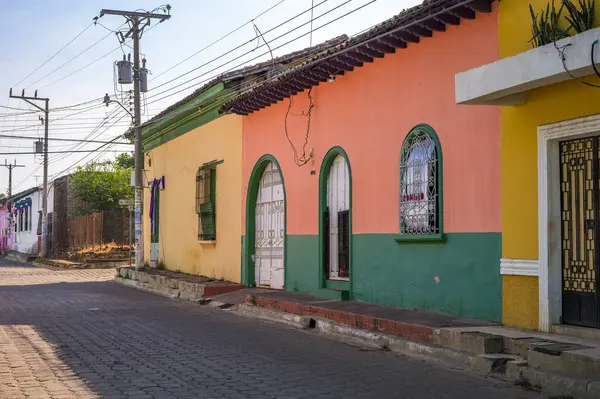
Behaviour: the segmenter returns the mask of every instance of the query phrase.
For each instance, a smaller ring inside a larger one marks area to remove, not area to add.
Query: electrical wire
[[[114,31],[113,31],[100,39],[88,47],[53,70],[47,74],[25,87],[28,88],[38,83],[54,73],[87,52],[88,51],[110,36]],[[115,31],[122,27],[126,23],[124,23],[115,29]]]
[[[212,72],[254,51],[252,50],[233,59],[210,70],[177,85],[147,97],[150,99],[159,95],[178,88]],[[367,3],[360,6],[339,17],[328,22],[314,29],[314,31],[318,30],[351,14],[377,1],[378,0],[372,0]],[[257,56],[243,62],[220,73],[221,74],[238,68],[246,64],[270,53],[270,50]],[[182,92],[197,85],[198,81],[189,86],[170,94],[148,103],[149,105]],[[273,48],[273,50],[277,50],[294,42],[311,33],[310,32],[301,35],[277,47]],[[328,11],[314,18],[317,19],[352,1],[353,0],[348,0],[343,3]],[[279,36],[271,41],[276,40],[292,32],[309,23],[309,21]],[[214,59],[222,58],[220,56]]]
[[[554,46],[558,53],[562,63],[563,68],[568,75],[573,79],[587,86],[595,88],[600,88],[600,85],[593,84],[585,81],[580,78],[573,75],[571,71],[567,68],[566,63],[566,57],[564,53],[567,48],[571,46],[571,42],[561,47],[558,46],[556,39],[556,35],[554,35],[554,41],[553,39]],[[592,66],[596,69],[594,62],[594,48],[595,44],[592,44],[592,50],[591,48],[592,58]]]
[[[595,55],[594,53],[595,47],[599,42],[599,40],[597,39],[592,43],[591,56],[591,63],[594,70],[594,71],[599,78],[600,76],[600,72],[596,66],[595,59]]]
[[[68,42],[49,58],[30,73],[26,76],[13,85],[13,87],[17,86],[18,85],[25,80],[31,76],[50,61],[53,59],[67,47],[73,42],[90,28],[93,24],[94,23],[91,23],[79,33],[72,39]]]
[[[248,40],[241,44],[214,58],[209,61],[204,63],[199,66],[192,69],[153,88],[150,91],[157,89],[165,85],[173,82],[223,57],[239,49],[244,46],[253,42],[256,38]],[[265,35],[282,26],[310,11],[312,9],[308,9],[304,11],[291,18],[264,32]],[[317,7],[327,2],[329,0],[324,0],[313,7]],[[242,55],[243,56],[248,54],[256,50],[256,48]],[[298,27],[286,33],[290,33],[295,30],[300,28]],[[339,5],[333,9],[328,12],[330,12],[340,7]],[[347,4],[350,0],[341,5]],[[300,26],[301,27],[305,25],[304,24]]]
[[[248,25],[275,8],[287,0],[281,0],[275,4],[248,21],[229,32],[223,36],[212,42],[186,58],[173,65],[164,71],[154,77],[149,81],[153,81],[168,72],[175,68],[199,54],[218,43],[235,33],[244,27]]]

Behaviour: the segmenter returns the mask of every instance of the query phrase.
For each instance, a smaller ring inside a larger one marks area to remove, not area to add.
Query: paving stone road
[[[64,271],[22,266],[0,259],[0,398],[196,398],[366,398],[370,399],[397,398],[503,398],[547,398],[494,379],[439,367],[417,359],[352,346],[314,333],[236,315],[230,312],[183,301],[169,299],[111,283],[113,270],[88,270]]]

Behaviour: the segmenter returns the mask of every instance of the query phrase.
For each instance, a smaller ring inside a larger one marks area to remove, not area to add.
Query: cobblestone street
[[[491,378],[486,378],[459,371],[441,368],[419,360],[384,352],[355,347],[317,334],[236,315],[231,312],[177,300],[172,300],[112,283],[113,270],[58,271],[17,265],[0,259],[0,398],[185,398],[462,398],[538,398],[543,397]]]

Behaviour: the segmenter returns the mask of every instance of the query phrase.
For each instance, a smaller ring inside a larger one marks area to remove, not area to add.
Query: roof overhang
[[[34,187],[34,188],[29,189],[14,195],[10,198],[11,202],[14,203],[38,191],[42,189],[38,187]]]
[[[419,5],[409,9],[367,31],[335,47],[314,55],[302,64],[270,81],[261,83],[222,106],[220,111],[246,115],[252,113],[298,93],[327,81],[337,75],[342,75],[386,55],[419,43],[422,38],[432,37],[434,32],[444,32],[447,25],[460,25],[462,19],[475,19],[478,12],[489,13],[493,10],[492,3],[496,0],[428,0]]]
[[[567,71],[578,78],[594,74],[591,57],[593,43],[600,39],[600,28],[595,28],[579,34],[557,41],[556,46],[552,43],[473,69],[455,75],[455,95],[457,104],[486,105],[516,105],[525,103],[527,91],[573,79]],[[595,46],[594,63],[600,63],[600,43]],[[564,49],[564,66],[558,49]]]

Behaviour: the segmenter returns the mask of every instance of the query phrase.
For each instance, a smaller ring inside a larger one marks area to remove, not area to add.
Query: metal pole
[[[137,270],[143,266],[144,258],[143,219],[142,220],[143,208],[143,192],[144,188],[143,173],[143,153],[141,133],[141,106],[140,83],[140,39],[141,33],[145,27],[150,25],[150,19],[157,19],[161,22],[170,18],[170,14],[171,6],[167,4],[158,8],[163,10],[164,14],[149,12],[129,11],[106,9],[101,10],[99,18],[105,15],[120,15],[125,17],[129,23],[130,29],[125,35],[121,35],[121,44],[128,38],[131,37],[133,41],[134,59],[133,74],[134,86],[134,124],[135,178],[134,210],[135,224],[135,266]],[[140,21],[144,21],[142,25]]]
[[[142,218],[143,210],[143,160],[141,130],[141,106],[140,83],[140,33],[139,18],[132,18],[133,25],[132,32],[134,55],[133,77],[134,83],[134,128],[135,134],[134,138],[135,154],[135,194],[134,198],[135,212],[135,267],[137,271],[144,265],[144,253],[143,222]]]
[[[12,195],[12,172],[14,168],[19,167],[25,167],[25,165],[18,165],[15,158],[15,164],[9,164],[5,158],[5,164],[0,166],[6,166],[9,171],[8,197],[7,205],[9,225],[9,229],[11,236],[12,240],[12,221],[13,219],[11,199]],[[8,246],[8,241],[7,244]]]
[[[129,210],[128,214],[128,222],[129,242],[129,267],[131,267],[132,263],[132,232],[133,228],[132,221],[132,211],[131,207],[127,209]]]
[[[48,142],[49,120],[49,99],[46,99],[45,104],[45,117],[44,126],[45,124],[44,142],[43,179],[43,187],[42,210],[42,246],[40,256],[43,257],[48,257],[47,238],[47,222],[48,206],[47,202],[48,192]]]

